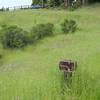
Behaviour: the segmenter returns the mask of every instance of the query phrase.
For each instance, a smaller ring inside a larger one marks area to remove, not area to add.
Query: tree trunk
[[[69,0],[64,0],[64,6],[67,7],[71,5],[71,1]]]
[[[68,0],[64,0],[64,6],[67,7],[68,7]]]
[[[89,4],[88,3],[88,0],[82,0],[82,4],[85,5]]]

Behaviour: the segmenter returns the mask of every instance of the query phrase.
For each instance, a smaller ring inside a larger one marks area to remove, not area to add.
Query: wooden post
[[[59,64],[59,69],[62,70],[63,70],[64,74],[64,78],[65,80],[71,78],[73,73],[74,73],[77,68],[77,62],[69,60],[64,60],[66,61],[60,61]]]

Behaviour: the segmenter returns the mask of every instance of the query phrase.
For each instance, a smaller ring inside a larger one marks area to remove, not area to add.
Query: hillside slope
[[[55,34],[53,37],[49,37],[42,40],[38,41],[39,42],[30,46],[29,46],[23,50],[4,50],[1,48],[5,54],[4,55],[4,61],[2,66],[0,66],[0,100],[100,100],[100,72],[99,74],[100,66],[100,12],[100,7],[98,6],[93,8],[91,7],[82,8],[73,12],[66,11],[62,10],[25,10],[13,12],[7,12],[1,13],[0,11],[0,23],[3,24],[8,24],[12,25],[14,24],[19,26],[27,30],[29,30],[32,26],[36,24],[41,23],[51,22],[55,24]],[[78,62],[78,68],[76,73],[73,77],[72,83],[70,88],[65,85],[68,83],[65,83],[63,77],[63,73],[59,71],[58,66],[60,60],[62,60],[63,59],[70,59],[74,60]],[[77,21],[79,29],[74,34],[64,35],[61,30],[60,25],[61,23],[65,18],[74,19]]]

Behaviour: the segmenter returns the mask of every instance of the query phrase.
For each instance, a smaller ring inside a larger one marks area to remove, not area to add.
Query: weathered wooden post
[[[59,69],[63,71],[64,73],[64,78],[65,80],[71,78],[74,71],[76,70],[77,66],[77,62],[75,61],[67,60],[63,60],[65,61],[60,61],[59,64]]]

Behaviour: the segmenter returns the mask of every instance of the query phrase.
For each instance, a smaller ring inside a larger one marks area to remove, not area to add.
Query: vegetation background
[[[11,25],[16,25],[22,28],[27,31],[28,31],[34,26],[38,24],[51,22],[55,25],[55,29],[54,34],[56,34],[52,37],[48,37],[41,40],[35,44],[27,46],[26,48],[20,50],[16,50],[4,49],[0,43],[0,52],[3,56],[3,57],[0,61],[0,100],[100,100],[100,45],[100,30],[99,32],[100,26],[100,4],[96,4],[89,6],[80,8],[73,12],[67,10],[59,9],[49,9],[27,10],[18,10],[14,12],[0,12],[0,25],[4,24]],[[68,84],[64,81],[63,76],[63,72],[60,72],[58,66],[59,61],[63,59],[70,59],[74,60],[78,62],[78,68],[75,74],[72,79],[72,83],[68,86],[65,84]],[[61,24],[65,18],[69,19],[73,19],[77,21],[79,29],[73,34],[62,34],[61,28]]]

